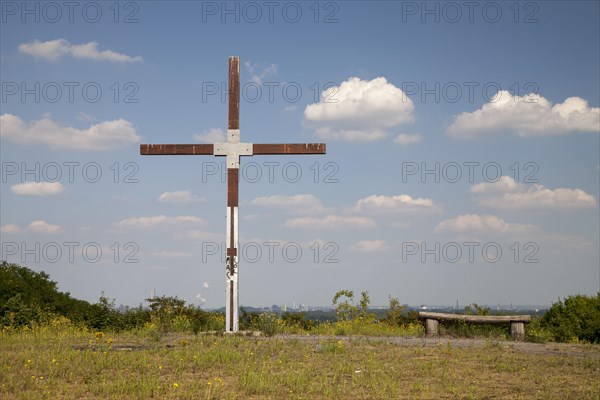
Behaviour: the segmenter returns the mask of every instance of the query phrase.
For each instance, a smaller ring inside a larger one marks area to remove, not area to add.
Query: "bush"
[[[582,295],[569,296],[563,301],[560,300],[551,307],[541,319],[541,326],[549,331],[555,340],[561,342],[584,341],[594,343],[600,343],[600,291],[595,297]]]
[[[8,299],[2,306],[1,309],[0,327],[11,328],[31,328],[36,325],[40,325],[47,324],[57,316],[50,311],[42,309],[38,304],[29,304],[24,301],[21,294],[18,294]]]
[[[282,315],[282,319],[283,323],[286,327],[294,328],[306,331],[312,329],[315,325],[313,321],[306,319],[306,313],[302,312],[298,312],[290,313],[292,312],[287,312]]]

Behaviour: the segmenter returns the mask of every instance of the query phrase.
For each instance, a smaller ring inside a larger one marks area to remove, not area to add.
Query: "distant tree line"
[[[50,325],[61,318],[71,324],[99,331],[108,330],[117,331],[147,328],[160,334],[171,331],[184,331],[197,333],[201,331],[221,331],[225,328],[223,312],[207,311],[192,305],[186,305],[184,300],[175,297],[163,296],[146,299],[148,307],[117,309],[114,302],[102,295],[96,304],[73,298],[70,294],[59,291],[56,283],[44,272],[36,272],[26,267],[4,261],[0,265],[0,329],[32,329],[38,326]],[[333,297],[334,314],[327,315],[321,311],[316,314],[290,312],[279,315],[271,313],[248,312],[242,308],[240,318],[241,329],[256,330],[269,334],[294,331],[310,331],[329,324],[337,332],[371,331],[363,328],[385,325],[393,329],[400,327],[415,328],[419,323],[417,311],[406,309],[397,298],[389,297],[388,310],[369,310],[370,300],[368,292],[363,291],[357,303],[354,298],[354,291],[340,290]],[[596,296],[574,295],[554,303],[542,317],[534,319],[529,328],[533,340],[578,341],[600,343],[600,291]],[[490,309],[473,303],[464,310],[466,314],[488,315]],[[339,325],[331,325],[330,318],[334,318]],[[459,334],[470,334],[462,329]]]

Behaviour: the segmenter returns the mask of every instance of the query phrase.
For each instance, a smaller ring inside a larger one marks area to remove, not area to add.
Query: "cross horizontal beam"
[[[253,154],[256,155],[281,154],[326,154],[326,143],[290,143],[288,144],[253,144]]]
[[[142,144],[140,147],[140,154],[143,155],[214,155],[214,144]]]
[[[214,155],[214,144],[142,144],[140,147],[140,155]],[[288,144],[253,144],[253,148],[252,155],[266,155],[289,154],[326,154],[326,143],[290,143]]]

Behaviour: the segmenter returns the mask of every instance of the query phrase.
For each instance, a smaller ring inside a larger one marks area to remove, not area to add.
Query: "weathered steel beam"
[[[235,130],[239,129],[239,115],[240,93],[239,63],[239,57],[233,56],[229,58],[229,77],[228,88],[229,92],[228,117],[228,130]]]
[[[297,143],[275,144],[255,144],[253,146],[253,155],[286,154],[326,154],[326,143]]]
[[[143,155],[213,155],[214,148],[214,144],[140,144],[140,154]]]

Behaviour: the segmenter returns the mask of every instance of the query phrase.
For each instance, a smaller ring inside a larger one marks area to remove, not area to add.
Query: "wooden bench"
[[[419,312],[419,318],[425,320],[425,328],[427,336],[437,336],[439,333],[439,320],[454,321],[462,321],[471,323],[486,324],[501,324],[510,323],[510,330],[513,340],[524,340],[525,332],[524,324],[531,321],[531,315],[498,316],[494,315],[490,316],[470,315],[452,314],[429,312]]]

